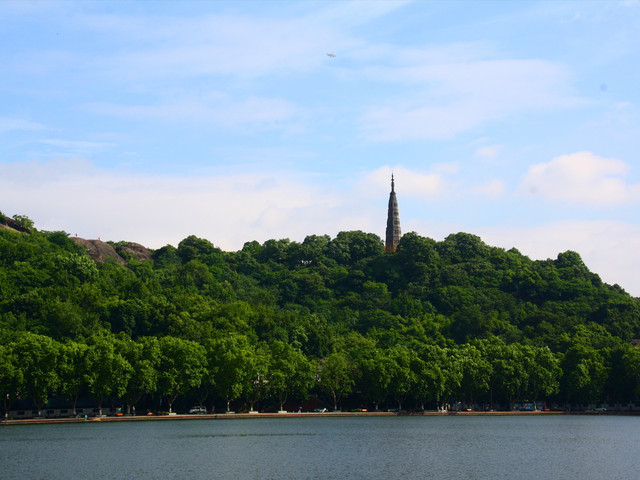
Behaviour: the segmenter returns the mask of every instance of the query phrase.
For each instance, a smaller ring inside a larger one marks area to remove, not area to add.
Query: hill
[[[453,234],[439,242],[413,232],[403,235],[396,254],[386,254],[380,237],[360,231],[341,232],[335,237],[311,235],[300,243],[285,239],[246,243],[238,252],[223,252],[205,239],[189,236],[176,247],[169,245],[153,251],[129,242],[112,243],[71,238],[64,232],[39,232],[31,226],[23,231],[0,229],[0,344],[7,359],[22,359],[37,342],[48,344],[58,362],[70,361],[59,349],[78,347],[120,361],[125,385],[119,387],[110,380],[87,380],[76,388],[97,396],[95,384],[112,382],[102,397],[163,396],[171,401],[196,397],[207,384],[216,401],[242,401],[246,407],[269,398],[282,403],[289,396],[303,400],[313,394],[337,404],[342,396],[351,405],[409,402],[413,407],[456,399],[472,404],[482,402],[507,404],[516,399],[544,399],[573,404],[603,401],[633,402],[640,391],[640,350],[632,345],[632,339],[640,337],[640,303],[617,285],[607,285],[585,266],[577,252],[561,252],[556,259],[534,261],[516,251],[487,246],[479,237],[466,233]],[[163,368],[181,358],[180,365],[167,370],[191,383],[175,387],[175,379],[161,381]],[[17,377],[0,379],[3,391],[15,398]],[[65,393],[64,381],[59,376],[46,393]],[[155,374],[153,384],[144,385],[144,359]],[[33,391],[21,395],[36,399],[47,396]],[[20,371],[22,360],[14,360],[11,371]],[[255,378],[272,378],[258,388]]]

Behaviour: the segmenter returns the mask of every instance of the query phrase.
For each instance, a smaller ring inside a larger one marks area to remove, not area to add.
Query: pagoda
[[[386,232],[385,252],[390,253],[395,252],[401,237],[401,233],[398,204],[394,187],[394,178],[392,173],[391,182],[391,189],[388,206],[388,212]]]

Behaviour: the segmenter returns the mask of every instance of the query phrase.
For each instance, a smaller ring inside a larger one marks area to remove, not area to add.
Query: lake
[[[297,479],[536,479],[589,480],[638,478],[640,467],[640,417],[551,415],[513,416],[325,417],[299,418],[292,415],[286,418],[127,422],[94,422],[50,425],[20,425],[0,427],[0,479],[160,479]]]

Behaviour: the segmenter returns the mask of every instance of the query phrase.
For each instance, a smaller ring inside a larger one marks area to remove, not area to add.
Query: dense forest
[[[118,243],[111,244],[127,260],[96,262],[65,232],[38,231],[26,216],[2,219],[16,228],[0,228],[0,392],[5,412],[28,399],[38,410],[55,398],[75,407],[79,399],[91,398],[97,405],[118,404],[159,411],[182,410],[195,403],[222,411],[277,410],[320,405],[333,409],[388,408],[419,410],[460,403],[466,407],[506,409],[514,402],[544,400],[563,409],[603,402],[625,404],[636,401],[640,392],[640,349],[631,342],[640,336],[640,303],[618,286],[607,285],[586,267],[576,251],[561,252],[555,260],[534,261],[517,251],[491,247],[469,233],[452,234],[440,242],[409,232],[402,237],[396,253],[386,254],[380,237],[360,231],[342,231],[335,237],[310,235],[300,243],[286,239],[246,243],[240,251],[224,252],[207,240],[193,236],[151,252],[153,258],[139,261]]]

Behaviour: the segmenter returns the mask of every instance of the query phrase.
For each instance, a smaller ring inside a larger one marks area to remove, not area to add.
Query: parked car
[[[208,412],[207,411],[205,406],[195,406],[191,407],[188,413],[191,414],[205,414]]]

